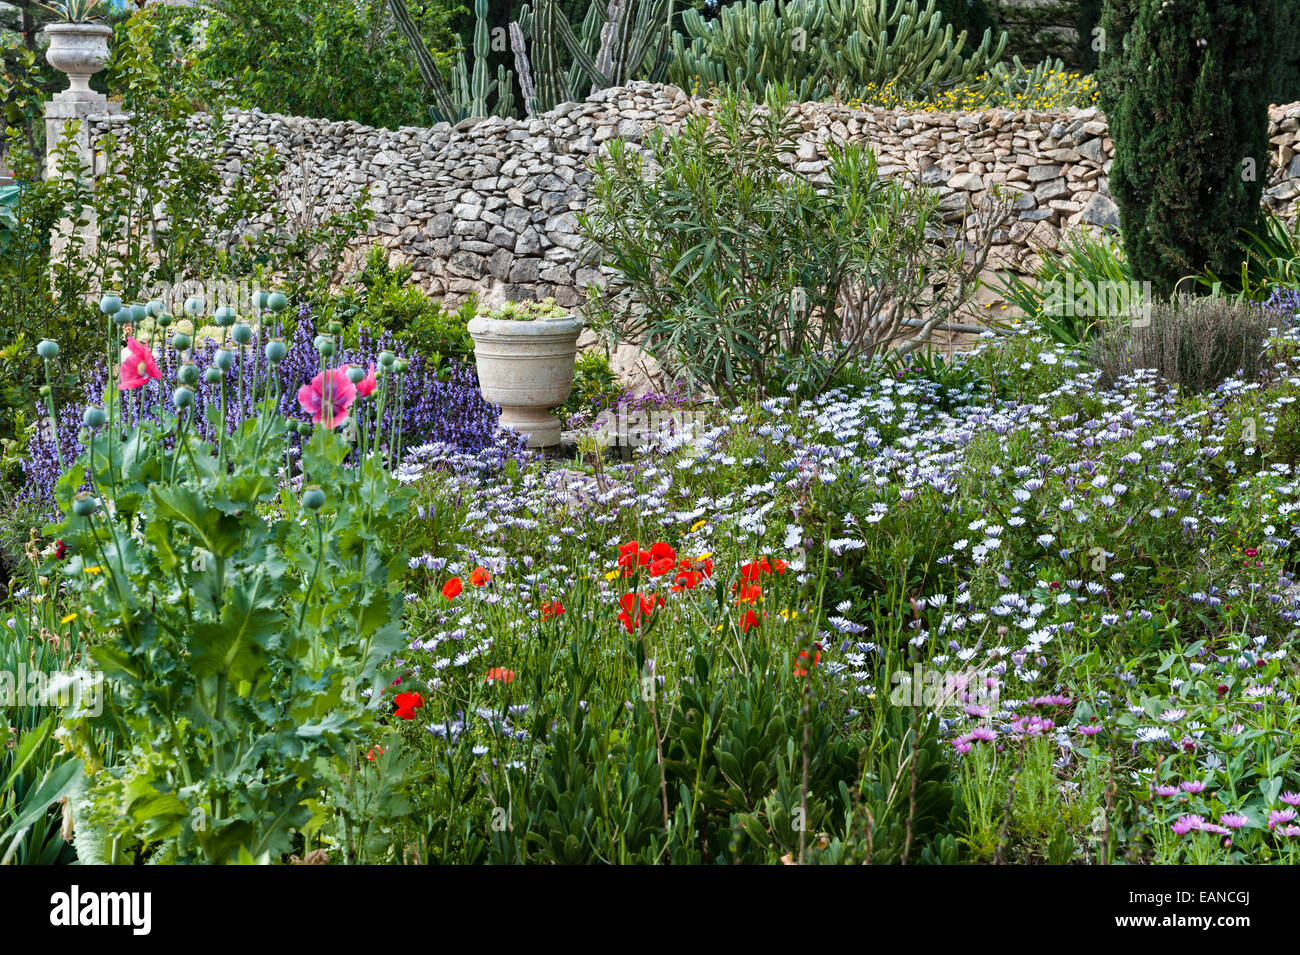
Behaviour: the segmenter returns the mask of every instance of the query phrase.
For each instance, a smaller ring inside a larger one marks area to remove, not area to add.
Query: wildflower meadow
[[[931,916],[986,900],[1057,933],[1265,925],[1285,912],[1285,883],[1257,867],[1300,864],[1300,94],[1291,84],[1296,3],[1197,0],[1037,4],[1033,30],[999,3],[919,0],[410,4],[404,0],[0,5],[0,867],[43,866],[19,881],[5,923],[191,937],[201,912],[194,880],[224,878],[218,866],[273,867],[281,875],[258,896],[231,896],[230,925],[314,941],[336,891],[350,917],[385,934],[403,929],[391,903],[426,884],[365,866],[894,866],[865,885],[870,909],[955,934],[984,921]],[[980,866],[989,883],[953,890],[938,867]],[[332,871],[281,899],[294,865]]]

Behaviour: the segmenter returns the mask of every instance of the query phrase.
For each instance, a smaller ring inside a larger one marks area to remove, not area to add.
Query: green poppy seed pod
[[[394,367],[396,372],[400,374],[405,373],[409,366],[409,360],[405,358],[398,358]]]
[[[268,298],[268,306],[273,312],[278,312],[284,309],[288,304],[287,297],[281,293],[277,292],[271,294]]]
[[[97,502],[93,496],[88,492],[81,492],[74,499],[72,506],[73,511],[76,516],[84,517],[88,517],[94,513],[97,508]]]
[[[332,356],[335,352],[335,345],[332,339],[325,336],[318,336],[316,343],[316,349],[321,356],[326,357]]]
[[[174,390],[172,398],[174,406],[178,409],[189,407],[194,402],[194,392],[189,387],[181,386]]]
[[[156,316],[156,323],[159,327],[164,329],[168,327],[172,324],[173,320],[172,316],[165,312],[163,312]]]
[[[125,305],[110,317],[113,323],[119,326],[125,325],[135,320],[135,306]]]
[[[147,304],[133,304],[130,308],[131,320],[135,322],[141,322],[150,315]]]
[[[228,371],[233,365],[235,356],[231,351],[224,349],[218,349],[213,356],[213,361],[216,367],[224,371]]]
[[[199,373],[197,365],[192,361],[184,361],[178,370],[177,375],[178,380],[184,384],[189,385],[193,385],[198,381]]]
[[[185,313],[193,317],[199,315],[203,308],[203,298],[196,296],[192,296],[185,299],[184,308]]]
[[[42,398],[48,398],[51,394],[51,390],[49,385],[41,385],[39,388],[39,393]]]
[[[268,307],[270,297],[269,293],[263,290],[259,290],[253,294],[253,304],[258,311],[265,311]]]
[[[148,302],[146,307],[148,315],[152,317],[160,316],[165,310],[165,303],[161,300],[155,299]]]
[[[108,416],[102,407],[92,405],[87,407],[83,413],[83,422],[86,427],[94,429],[104,426]]]
[[[385,368],[390,367],[396,362],[396,355],[390,351],[385,350],[379,354],[379,362]]]
[[[310,485],[303,494],[303,503],[305,507],[314,511],[320,509],[324,504],[326,500],[326,493],[317,485]]]
[[[342,324],[335,319],[327,324],[327,331],[332,335],[339,335],[342,331]]]
[[[191,336],[183,332],[179,332],[172,337],[172,344],[175,349],[182,352],[188,350],[191,346]]]
[[[204,372],[204,378],[207,383],[213,385],[219,384],[222,380],[224,376],[223,372],[220,368],[214,367],[209,367]]]
[[[53,359],[58,356],[60,349],[56,341],[45,339],[38,343],[37,352],[40,357],[47,360]]]
[[[366,376],[366,371],[358,365],[353,364],[349,366],[346,373],[349,380],[354,384],[360,383]]]
[[[122,303],[120,297],[113,295],[106,295],[101,298],[99,308],[102,313],[106,315],[112,316],[122,309]]]
[[[306,436],[311,435],[313,427],[311,423],[304,421],[299,421],[297,424],[297,430],[300,435]]]
[[[276,364],[283,360],[287,353],[287,347],[282,339],[277,338],[268,342],[265,347],[264,352],[269,363]]]
[[[231,334],[234,341],[241,345],[246,345],[251,342],[253,335],[251,327],[245,323],[239,322],[232,327]]]
[[[221,327],[227,327],[233,324],[237,318],[237,314],[234,308],[230,306],[220,306],[214,314],[214,320],[217,325]]]

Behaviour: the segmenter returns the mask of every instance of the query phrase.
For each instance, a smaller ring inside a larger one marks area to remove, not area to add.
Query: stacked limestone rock
[[[676,127],[689,114],[708,111],[712,104],[673,87],[640,83],[599,93],[582,103],[565,104],[535,120],[494,119],[393,130],[251,112],[229,113],[230,138],[222,166],[227,185],[235,183],[255,154],[270,145],[286,160],[285,196],[298,203],[305,173],[312,202],[336,211],[346,208],[368,187],[375,220],[366,244],[379,243],[413,265],[415,277],[430,293],[456,300],[476,290],[488,300],[554,297],[565,306],[577,303],[585,286],[600,276],[583,255],[574,217],[586,204],[590,160],[610,138],[639,142],[650,127]],[[912,175],[941,194],[944,213],[957,228],[967,201],[978,203],[995,184],[1015,193],[1014,219],[997,237],[992,262],[1020,269],[1029,267],[1036,248],[1056,246],[1062,230],[1085,224],[1117,227],[1117,211],[1105,187],[1113,146],[1096,108],[1054,114],[1005,110],[970,113],[864,110],[811,102],[797,107],[805,132],[793,162],[795,170],[815,178],[825,169],[827,142],[867,142],[878,154],[882,174]],[[1300,188],[1300,105],[1275,109],[1271,115],[1276,154],[1265,203],[1290,217]],[[105,116],[92,120],[92,136],[100,136],[121,118]]]

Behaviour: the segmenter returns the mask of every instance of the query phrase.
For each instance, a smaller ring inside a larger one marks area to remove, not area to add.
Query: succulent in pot
[[[564,403],[572,389],[578,337],[585,323],[548,299],[540,303],[511,303],[471,319],[467,330],[474,341],[477,371],[483,400],[501,407],[500,425],[527,435],[529,448],[551,447],[560,443],[561,423],[549,410]]]
[[[98,97],[89,87],[89,78],[104,69],[109,59],[109,40],[113,34],[112,28],[98,21],[106,11],[102,0],[66,0],[45,6],[62,17],[62,21],[48,24],[43,31],[49,43],[45,56],[52,67],[70,76],[69,92],[74,96]]]
[[[102,18],[107,11],[104,0],[57,0],[53,3],[41,4],[61,17],[64,23],[85,23]]]

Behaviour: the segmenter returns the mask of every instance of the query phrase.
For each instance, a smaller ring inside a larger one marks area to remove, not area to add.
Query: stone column
[[[112,35],[111,28],[96,24],[53,23],[47,26],[43,32],[49,43],[45,56],[51,65],[69,76],[70,84],[68,89],[54,95],[45,105],[47,159],[46,176],[59,174],[54,162],[55,153],[71,121],[76,122],[75,147],[83,168],[93,172],[94,166],[90,138],[89,117],[120,112],[120,106],[110,104],[106,96],[92,90],[89,85],[90,77],[104,68],[108,58],[108,42]]]
[[[49,43],[46,53],[47,62],[70,77],[70,88],[54,95],[45,105],[46,141],[45,176],[49,178],[73,171],[59,166],[58,149],[69,129],[73,129],[73,153],[82,172],[90,177],[96,174],[94,150],[91,138],[91,117],[121,113],[121,106],[109,102],[106,96],[90,89],[89,78],[103,69],[109,59],[108,42],[112,35],[112,28],[99,24],[52,23],[43,31]],[[62,257],[77,226],[71,220],[65,220],[56,225],[51,236],[51,256],[56,260]],[[94,247],[97,223],[90,221],[84,225],[87,252]]]

